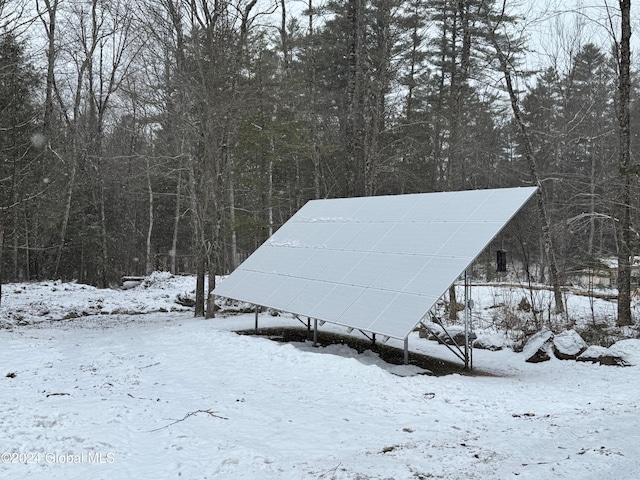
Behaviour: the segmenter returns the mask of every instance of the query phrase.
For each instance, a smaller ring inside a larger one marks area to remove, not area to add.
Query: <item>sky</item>
[[[545,0],[541,1],[527,0],[523,2],[509,2],[525,14],[526,19],[523,25],[530,39],[532,50],[528,58],[528,66],[533,69],[544,67],[557,63],[560,68],[564,68],[573,54],[584,44],[593,43],[600,46],[605,52],[609,51],[613,40],[612,31],[618,40],[620,36],[620,25],[614,22],[619,19],[619,7],[617,1],[609,0]],[[640,26],[640,7],[636,2],[632,2],[632,48],[637,49],[640,44],[640,36],[636,33]],[[613,27],[609,18],[613,19]]]

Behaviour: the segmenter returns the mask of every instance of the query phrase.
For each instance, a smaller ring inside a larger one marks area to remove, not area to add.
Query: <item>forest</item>
[[[563,286],[584,270],[601,268],[612,258],[618,267],[619,324],[632,323],[628,301],[639,280],[632,276],[633,255],[640,247],[637,149],[640,141],[638,88],[630,52],[630,0],[595,2],[598,6],[534,10],[525,2],[487,0],[93,0],[0,0],[0,281],[71,279],[103,287],[119,283],[123,275],[144,275],[156,270],[198,274],[202,289],[204,275],[227,274],[310,199],[538,185],[539,194],[487,252],[487,265],[497,249],[507,251],[526,281]],[[496,268],[487,267],[483,274],[489,280]]]

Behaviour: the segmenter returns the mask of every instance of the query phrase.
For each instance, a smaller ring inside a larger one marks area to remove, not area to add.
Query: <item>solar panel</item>
[[[215,295],[247,302],[399,339],[406,338],[438,300],[536,191],[536,187],[515,188],[319,200],[310,201],[212,291]]]

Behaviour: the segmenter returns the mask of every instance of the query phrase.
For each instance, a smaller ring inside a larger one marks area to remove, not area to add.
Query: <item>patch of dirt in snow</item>
[[[319,345],[323,347],[342,344],[346,345],[361,354],[368,351],[374,352],[385,362],[396,365],[404,365],[404,350],[379,343],[373,344],[369,341],[349,335],[343,335],[331,332],[319,332],[317,339]],[[466,370],[462,364],[441,359],[410,351],[409,356],[409,364],[427,371],[436,376],[455,374],[481,376],[490,375],[478,369]],[[259,335],[275,341],[289,343],[313,341],[313,332],[303,328],[289,327],[273,327],[271,328],[261,328],[257,330],[243,330],[235,332],[244,335]]]

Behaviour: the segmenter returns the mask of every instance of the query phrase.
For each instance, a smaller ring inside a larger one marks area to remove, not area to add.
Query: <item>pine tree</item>
[[[29,222],[28,217],[18,218],[26,213],[25,204],[37,198],[46,188],[45,178],[38,155],[43,146],[42,136],[37,134],[37,109],[34,99],[39,80],[34,68],[27,59],[24,46],[12,32],[0,33],[0,129],[1,133],[0,138],[0,286],[2,282],[5,263],[3,248],[7,240],[13,242],[12,277],[17,280],[20,269],[28,279],[29,272],[29,242],[27,238],[31,233],[18,226],[24,223],[27,230]],[[19,267],[19,257],[23,258],[22,267]]]

